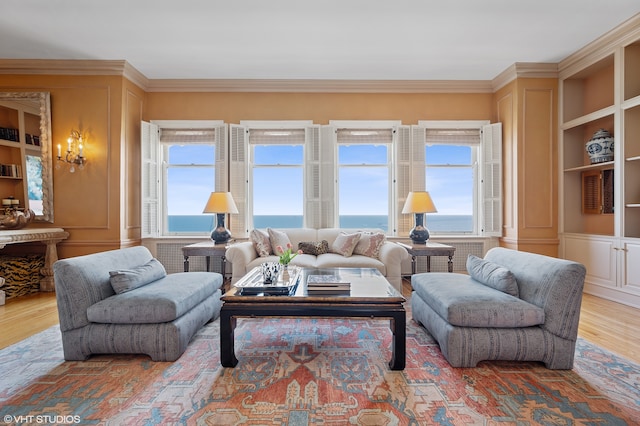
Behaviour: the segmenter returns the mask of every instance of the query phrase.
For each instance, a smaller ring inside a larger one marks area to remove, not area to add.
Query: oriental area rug
[[[392,372],[388,367],[391,337],[388,321],[376,319],[299,319],[281,318],[239,319],[236,331],[236,352],[239,362],[236,368],[221,368],[219,356],[219,321],[210,322],[196,336],[180,359],[175,362],[152,362],[148,357],[139,355],[97,355],[84,362],[64,362],[59,330],[57,326],[0,351],[0,413],[5,424],[162,425],[581,425],[631,425],[640,423],[640,366],[580,339],[577,346],[575,367],[571,370],[548,370],[542,364],[527,362],[483,362],[476,368],[452,368],[442,356],[438,346],[424,329],[412,321],[408,312],[406,370]]]

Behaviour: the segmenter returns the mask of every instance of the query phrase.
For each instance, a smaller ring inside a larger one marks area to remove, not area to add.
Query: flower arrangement
[[[301,250],[294,252],[290,243],[287,243],[286,250],[281,246],[276,246],[276,251],[279,256],[279,263],[285,266],[288,266],[292,259],[296,257],[298,254],[302,254]]]

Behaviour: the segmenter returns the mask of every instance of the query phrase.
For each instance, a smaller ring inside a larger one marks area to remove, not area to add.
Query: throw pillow
[[[298,249],[301,250],[305,254],[316,255],[324,254],[329,252],[329,245],[327,240],[323,240],[320,242],[298,242]]]
[[[165,268],[155,257],[145,264],[131,269],[127,269],[112,271],[109,272],[111,285],[116,293],[119,294],[127,292],[143,286],[159,279],[167,275]]]
[[[291,243],[288,235],[284,232],[272,229],[273,228],[267,228],[267,230],[271,244],[273,254],[279,255],[277,248],[278,246],[282,247],[285,251],[287,247]]]
[[[255,229],[250,232],[250,239],[257,253],[261,257],[265,257],[273,254],[273,253],[269,236],[267,232],[257,229]]]
[[[381,233],[361,232],[361,236],[359,241],[353,251],[353,255],[354,254],[362,255],[374,258],[378,258],[380,250],[382,246],[386,240],[386,236]]]
[[[485,260],[473,255],[469,255],[467,261],[467,269],[470,276],[477,281],[485,285],[516,297],[519,297],[519,289],[514,275],[507,269],[495,263]]]
[[[352,256],[354,250],[360,239],[361,235],[360,233],[349,234],[342,232],[335,240],[331,246],[331,251],[346,257]]]

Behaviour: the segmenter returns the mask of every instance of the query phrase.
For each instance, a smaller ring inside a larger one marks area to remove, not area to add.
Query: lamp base
[[[212,231],[211,235],[211,239],[216,243],[225,243],[231,239],[231,235],[229,231],[225,227],[224,222],[224,218],[225,214],[221,213],[222,214],[217,214],[217,227]]]
[[[231,235],[227,229],[222,227],[217,227],[219,228],[214,229],[211,234],[211,239],[216,243],[224,243],[228,242],[231,238]]]
[[[409,236],[414,244],[425,244],[429,237],[429,232],[425,226],[424,228],[424,213],[415,213],[415,226],[410,232]]]
[[[428,229],[422,226],[417,226],[411,230],[409,236],[413,243],[418,244],[426,244],[426,243],[430,236]]]

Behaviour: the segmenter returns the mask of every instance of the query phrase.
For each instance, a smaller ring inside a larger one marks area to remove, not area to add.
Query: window
[[[252,222],[254,228],[302,228],[304,221],[304,147],[305,133],[304,129],[295,129],[263,130],[252,129],[248,131],[252,158],[251,166],[250,191],[252,203]]]
[[[501,231],[501,167],[500,162],[501,130],[500,125],[486,125],[474,122],[421,122],[418,134],[424,143],[425,189],[430,193],[438,212],[426,215],[426,225],[432,235],[444,234],[483,235],[498,235]]]
[[[160,138],[162,146],[163,181],[165,185],[166,228],[164,234],[170,234],[204,233],[211,230],[215,224],[215,215],[205,215],[201,213],[210,193],[215,191],[215,145],[213,135],[208,136],[209,142],[204,141],[196,142],[188,136],[204,137],[210,130],[185,130],[161,129]],[[186,139],[179,142],[173,141],[171,137],[166,137],[168,132],[180,134]]]
[[[209,235],[215,224],[215,215],[203,213],[203,209],[211,192],[227,190],[226,165],[226,126],[220,122],[202,121],[160,121],[152,123],[142,123],[142,196],[143,202],[142,217],[143,237],[153,237],[161,235]]]
[[[319,126],[314,126],[311,121],[244,121],[239,125],[230,124],[229,171],[229,187],[238,208],[239,214],[233,216],[229,228],[234,236],[247,236],[251,229],[271,227],[284,228],[317,227],[317,214],[313,214],[319,205],[318,184],[318,174]]]
[[[426,169],[426,189],[434,200],[438,200],[436,207],[439,213],[425,215],[429,230],[434,234],[441,233],[471,233],[475,232],[474,219],[474,207],[476,203],[477,183],[476,178],[477,146],[463,145],[441,145],[437,143],[433,145],[427,144],[425,149]]]
[[[388,232],[391,216],[390,210],[391,188],[391,158],[393,134],[391,129],[337,129],[338,165],[338,209],[339,227],[346,228],[378,228]]]

